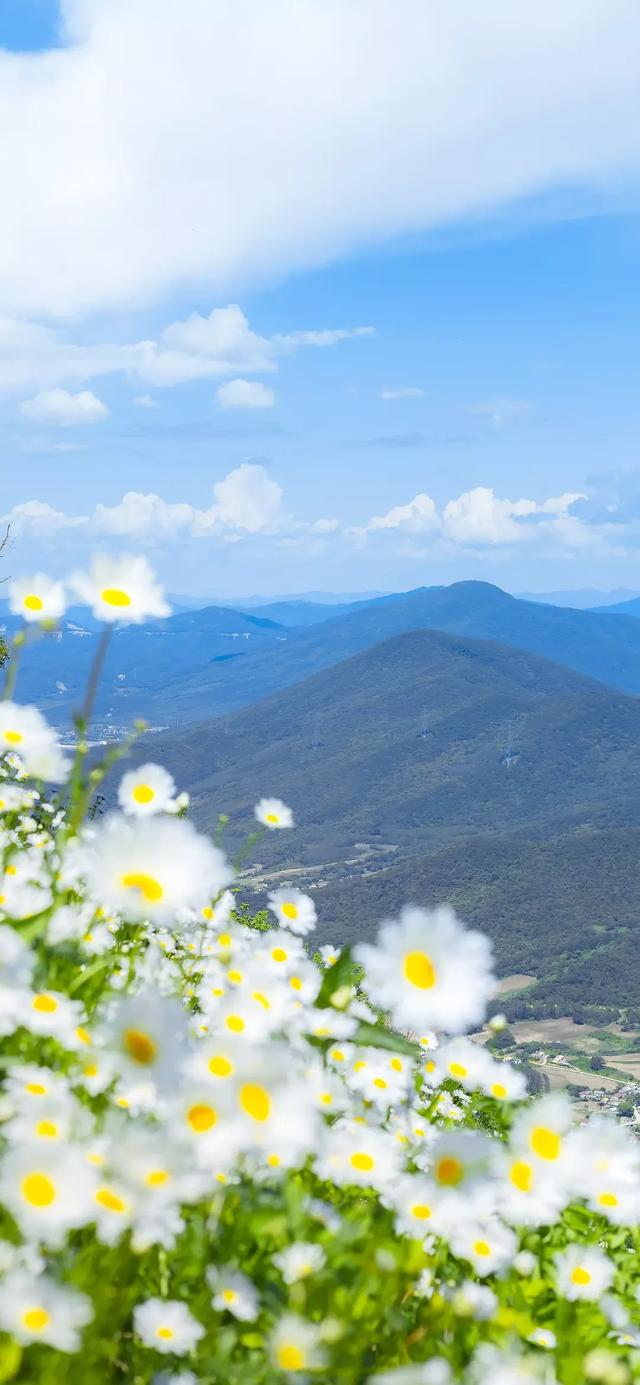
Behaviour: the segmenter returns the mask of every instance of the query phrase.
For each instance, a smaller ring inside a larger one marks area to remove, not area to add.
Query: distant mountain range
[[[98,716],[126,726],[135,716],[143,715],[156,725],[168,725],[200,720],[244,707],[395,635],[418,629],[436,629],[473,638],[491,639],[536,653],[626,692],[640,693],[640,623],[630,615],[574,610],[522,601],[485,582],[461,582],[448,587],[420,588],[413,592],[371,599],[314,624],[294,625],[290,602],[280,611],[291,622],[288,626],[263,615],[214,607],[177,614],[163,621],[115,632],[98,701]],[[95,625],[81,615],[66,621],[60,638],[47,637],[29,653],[20,682],[20,695],[38,703],[59,723],[65,723],[79,699],[96,642]]]
[[[528,652],[462,636],[420,630],[387,640],[235,715],[147,739],[139,751],[170,766],[181,788],[189,788],[195,822],[211,831],[220,812],[229,813],[232,850],[251,827],[253,802],[264,793],[277,794],[292,804],[299,826],[295,832],[270,834],[257,850],[263,873],[276,872],[309,887],[318,900],[323,935],[340,941],[370,934],[381,917],[411,898],[428,904],[448,898],[494,937],[501,972],[529,971],[540,978],[534,999],[570,1008],[588,1000],[614,1006],[640,1003],[640,977],[630,958],[637,947],[640,894],[640,702]]]

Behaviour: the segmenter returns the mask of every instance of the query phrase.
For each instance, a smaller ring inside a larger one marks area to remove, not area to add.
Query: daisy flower
[[[64,586],[61,582],[52,580],[46,575],[39,573],[31,577],[14,578],[9,585],[9,608],[12,613],[20,616],[29,623],[58,620],[64,613],[66,606]]]
[[[26,1346],[36,1342],[43,1343],[65,1352],[73,1352],[79,1349],[81,1331],[93,1318],[92,1304],[86,1296],[57,1283],[47,1275],[32,1276],[21,1270],[17,1270],[3,1278],[0,1300],[0,1328],[15,1337],[17,1341]]]
[[[121,1075],[130,1080],[151,1079],[156,1086],[171,1087],[176,1084],[187,1036],[186,1015],[176,1000],[147,991],[132,994],[115,1003],[103,1023],[102,1046],[114,1058]]]
[[[279,1320],[272,1334],[270,1346],[272,1361],[281,1372],[287,1374],[321,1369],[326,1362],[321,1346],[321,1337],[319,1327],[293,1314],[287,1314]]]
[[[19,1011],[21,1024],[33,1034],[55,1038],[65,1046],[73,1046],[76,1030],[82,1021],[84,1014],[81,1004],[71,1000],[64,994],[52,991],[43,991],[33,993],[29,992],[24,995]]]
[[[273,1256],[273,1262],[279,1270],[285,1283],[290,1285],[313,1274],[322,1268],[327,1260],[324,1250],[319,1245],[309,1242],[296,1242]]]
[[[117,557],[99,553],[93,559],[89,573],[75,572],[69,580],[70,585],[82,603],[90,606],[95,617],[108,623],[114,623],[118,621],[139,623],[150,618],[161,618],[170,615],[170,608],[147,560],[143,556],[121,555]]]
[[[514,1148],[521,1148],[529,1158],[541,1163],[545,1167],[566,1167],[567,1155],[572,1150],[567,1138],[573,1124],[573,1114],[569,1100],[560,1092],[548,1094],[525,1108],[515,1121],[512,1130],[511,1142]]]
[[[557,1288],[559,1293],[568,1300],[584,1299],[598,1301],[613,1281],[615,1266],[608,1256],[596,1246],[572,1244],[555,1258]]]
[[[0,753],[17,752],[27,775],[54,783],[65,782],[70,768],[70,763],[63,755],[59,747],[57,735],[35,706],[17,704],[11,701],[0,702]]]
[[[82,1149],[73,1145],[55,1143],[52,1148],[45,1147],[45,1142],[41,1140],[31,1144],[12,1147],[4,1156],[0,1168],[0,1198],[15,1218],[24,1234],[53,1247],[61,1245],[68,1230],[84,1225],[93,1219],[93,1193],[95,1185],[95,1172],[86,1161]]]
[[[144,1344],[163,1354],[185,1355],[193,1349],[206,1330],[191,1314],[186,1304],[178,1300],[164,1300],[157,1298],[152,1298],[134,1308],[134,1325],[136,1333]]]
[[[367,993],[372,1002],[390,1012],[394,1024],[400,1029],[423,1033],[426,1027],[451,1033],[463,1031],[481,1022],[495,983],[491,968],[491,951],[489,941],[479,933],[465,929],[448,907],[440,907],[433,912],[409,905],[402,911],[399,921],[389,921],[383,925],[375,945],[360,944],[354,948],[354,959],[365,968]]]
[[[176,786],[172,776],[164,767],[152,763],[148,763],[126,773],[121,780],[118,791],[118,801],[124,813],[131,816],[142,817],[162,812],[175,812],[175,800]]]
[[[490,1274],[499,1273],[511,1263],[517,1250],[518,1242],[514,1232],[497,1218],[492,1218],[484,1222],[460,1224],[449,1234],[449,1242],[454,1253],[470,1262],[477,1275],[482,1278]]]
[[[277,798],[262,798],[255,807],[254,813],[257,820],[264,826],[272,830],[286,829],[294,826],[293,814],[290,808]]]
[[[105,820],[91,840],[87,839],[75,852],[71,848],[70,861],[84,874],[91,896],[109,910],[115,909],[128,921],[171,922],[179,909],[196,908],[220,893],[230,880],[232,872],[223,853],[185,821],[169,817],[136,820],[115,814]]]
[[[212,1305],[216,1311],[230,1313],[240,1321],[255,1321],[259,1312],[259,1297],[256,1288],[247,1276],[229,1267],[212,1267],[207,1270],[207,1281],[213,1292]]]
[[[341,947],[331,944],[326,944],[319,947],[319,952],[322,962],[325,967],[331,967],[338,961],[342,951]]]
[[[386,1131],[355,1121],[339,1120],[334,1126],[326,1130],[324,1143],[314,1163],[318,1176],[339,1185],[352,1185],[381,1189],[390,1188],[398,1176],[401,1164],[401,1150]]]
[[[312,899],[299,890],[283,887],[269,894],[268,899],[269,906],[275,914],[281,927],[301,936],[305,936],[316,928],[317,915],[315,905]]]

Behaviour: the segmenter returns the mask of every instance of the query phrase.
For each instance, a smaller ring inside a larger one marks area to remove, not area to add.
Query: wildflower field
[[[270,896],[271,927],[257,927],[235,911],[234,873],[213,823],[211,839],[189,826],[186,798],[161,765],[126,770],[123,745],[92,761],[85,740],[110,625],[166,614],[164,597],[143,558],[99,559],[68,585],[106,623],[71,756],[37,709],[17,702],[20,660],[65,612],[66,588],[39,575],[11,585],[10,602],[26,622],[10,653],[0,719],[0,986],[0,1382],[169,1385],[271,1385],[286,1379],[386,1385],[554,1385],[640,1380],[640,1146],[626,1130],[599,1117],[579,1126],[561,1095],[528,1098],[524,1073],[464,1037],[482,1022],[495,989],[490,943],[444,907],[405,906],[352,952],[314,947],[315,905],[296,889],[279,889]],[[288,806],[268,797],[258,800],[253,837],[295,827]],[[110,771],[119,807],[105,816],[94,813],[94,797]]]

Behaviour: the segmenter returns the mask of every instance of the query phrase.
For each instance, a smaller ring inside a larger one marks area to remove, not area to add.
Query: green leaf
[[[330,1006],[334,995],[344,986],[351,986],[353,982],[354,965],[350,948],[346,948],[342,953],[337,962],[326,971],[316,1002],[316,1007],[325,1008]]]
[[[370,1046],[388,1050],[415,1058],[419,1057],[421,1052],[420,1047],[395,1031],[387,1029],[380,1025],[361,1022],[354,1035],[350,1036],[350,1042],[360,1045]]]

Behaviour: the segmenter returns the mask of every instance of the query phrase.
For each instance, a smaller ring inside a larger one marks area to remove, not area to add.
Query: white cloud
[[[422,492],[406,505],[393,507],[386,515],[379,517],[374,517],[369,521],[368,528],[372,530],[393,529],[402,529],[414,532],[423,532],[439,528],[440,523],[435,503],[431,497]]]
[[[493,428],[499,429],[505,424],[525,415],[531,411],[530,401],[508,398],[498,398],[479,402],[468,407],[467,412],[485,418]]]
[[[615,193],[639,170],[640,125],[629,116],[637,100],[640,11],[636,0],[545,0],[519,6],[484,0],[480,25],[477,0],[368,0],[275,0],[263,5],[217,0],[127,0],[63,0],[69,44],[52,54],[0,52],[0,185],[7,190],[0,227],[0,305],[10,312],[61,315],[146,303],[189,283],[215,289],[323,263],[364,243],[486,212],[512,201],[562,187]],[[117,93],[105,121],[105,93]]]
[[[32,399],[24,400],[19,407],[20,413],[30,421],[42,424],[50,424],[55,426],[68,427],[96,423],[107,417],[109,413],[107,406],[92,393],[85,390],[73,395],[65,389],[58,388],[41,392]]]
[[[214,485],[215,504],[205,517],[205,527],[212,525],[240,529],[253,533],[282,528],[285,518],[283,507],[283,493],[279,484],[269,477],[264,467],[256,464],[243,463],[220,482]]]
[[[424,396],[424,391],[421,387],[406,386],[397,388],[383,388],[380,392],[380,398],[386,401],[390,401],[408,398],[416,398]]]
[[[135,396],[132,400],[132,404],[136,407],[142,408],[148,410],[157,407],[157,401],[149,394]]]
[[[272,389],[257,381],[251,382],[239,378],[230,381],[219,387],[216,392],[216,398],[219,404],[225,409],[234,408],[257,410],[274,407],[275,401],[275,395]]]
[[[131,379],[157,388],[170,387],[188,382],[242,374],[273,373],[278,369],[278,359],[301,347],[336,345],[346,338],[370,335],[371,328],[338,329],[334,331],[292,333],[288,336],[263,337],[252,330],[240,306],[234,304],[214,310],[206,317],[193,313],[189,318],[169,324],[156,339],[129,343],[105,343],[83,344],[71,341],[66,331],[6,318],[0,320],[0,392],[10,394],[34,387],[47,393],[67,384],[80,384],[115,373],[124,373]],[[140,407],[150,407],[151,396],[147,394],[133,399]]]

